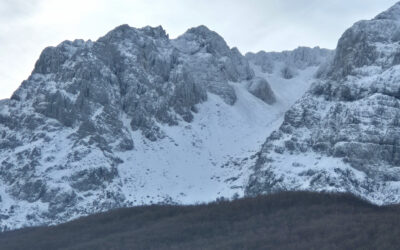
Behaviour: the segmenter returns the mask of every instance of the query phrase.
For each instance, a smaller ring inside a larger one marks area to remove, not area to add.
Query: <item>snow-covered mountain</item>
[[[254,164],[255,154],[272,131],[280,125],[285,111],[308,89],[318,67],[332,53],[317,48],[310,50],[302,48],[291,52],[284,52],[283,59],[272,62],[274,70],[264,71],[255,59],[243,57],[235,47],[231,49],[219,35],[203,26],[191,29],[177,39],[170,39],[161,27],[136,29],[123,24],[96,41],[66,41],[55,47],[46,48],[41,55],[31,75],[9,99],[0,101],[0,229],[4,230],[26,226],[59,223],[81,216],[118,207],[157,203],[181,203],[186,204],[211,201],[223,196],[243,195],[246,182],[251,172],[248,166]],[[291,67],[297,72],[291,77],[282,74],[281,66],[286,64],[286,58],[290,58]],[[304,49],[308,53],[298,57]],[[313,61],[309,65],[302,62]]]
[[[119,207],[158,203],[190,204],[211,201],[221,197],[264,194],[281,190],[305,190],[351,192],[378,204],[400,203],[400,3],[371,20],[358,22],[343,34],[335,51],[301,47],[293,51],[248,53],[245,57],[235,48],[230,48],[218,34],[203,26],[190,29],[180,37],[171,40],[161,27],[136,29],[125,25],[116,28],[96,41],[66,41],[55,47],[45,48],[31,75],[9,99],[0,101],[0,230],[36,225],[56,224],[81,216]]]
[[[387,11],[368,21],[360,21],[345,32],[339,41],[334,58],[318,71],[319,78],[310,89],[285,115],[283,124],[269,136],[258,156],[245,193],[251,195],[284,190],[342,191],[353,193],[379,204],[400,203],[400,52],[400,2]]]

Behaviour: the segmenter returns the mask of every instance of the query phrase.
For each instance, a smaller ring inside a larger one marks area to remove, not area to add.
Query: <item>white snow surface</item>
[[[134,204],[147,204],[171,199],[175,202],[183,204],[189,204],[212,201],[219,197],[229,198],[236,194],[241,197],[250,172],[249,167],[254,163],[255,155],[260,149],[262,144],[272,131],[278,128],[282,121],[285,112],[308,88],[312,82],[316,67],[310,67],[300,72],[298,76],[289,80],[283,79],[277,74],[265,74],[255,69],[256,75],[266,77],[277,97],[277,102],[272,105],[268,105],[248,92],[243,83],[230,83],[234,88],[238,98],[236,103],[232,106],[225,103],[219,96],[208,93],[208,100],[198,106],[199,111],[196,115],[193,122],[176,126],[161,126],[167,137],[155,143],[144,139],[138,131],[132,134],[135,144],[134,152],[126,152],[118,155],[125,162],[119,166],[119,172],[124,184],[122,189],[126,197]]]
[[[224,167],[226,163],[235,162],[252,155],[258,151],[261,144],[278,122],[283,113],[278,106],[269,106],[249,93],[242,84],[233,84],[239,100],[232,106],[228,105],[220,97],[208,93],[208,101],[200,105],[198,113],[190,124],[181,124],[184,126],[163,126],[162,129],[166,132],[167,137],[155,143],[150,142],[142,137],[138,131],[133,134],[135,145],[134,152],[127,152],[119,155],[125,162],[119,166],[119,170],[125,184],[123,190],[126,196],[146,204],[169,197],[180,203],[188,204],[211,201],[221,196],[230,197],[236,192],[242,194],[242,183],[231,183],[228,178],[237,177],[244,177],[243,168],[232,163]]]

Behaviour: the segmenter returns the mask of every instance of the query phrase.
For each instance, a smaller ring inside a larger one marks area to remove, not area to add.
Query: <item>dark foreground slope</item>
[[[83,218],[53,227],[33,228],[9,232],[0,234],[0,245],[2,250],[15,249],[141,249],[394,249],[400,245],[400,206],[378,207],[349,195],[337,194],[322,194],[298,192],[290,192],[255,198],[250,198],[228,202],[220,202],[207,205],[189,206],[150,206],[116,210]]]

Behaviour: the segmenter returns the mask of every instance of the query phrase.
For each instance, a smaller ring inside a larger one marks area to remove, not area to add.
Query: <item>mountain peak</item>
[[[188,53],[194,53],[204,49],[208,53],[215,55],[224,56],[228,56],[231,54],[231,50],[223,38],[216,32],[211,30],[207,27],[201,24],[200,26],[188,29],[184,34],[175,39],[176,44],[180,44],[181,49],[182,49]]]
[[[192,33],[204,36],[214,35],[218,35],[219,36],[215,31],[210,30],[207,26],[203,25],[199,25],[199,26],[188,29],[186,33]]]
[[[124,39],[130,37],[134,39],[135,39],[139,38],[137,37],[143,35],[156,39],[160,39],[161,38],[168,39],[169,37],[165,30],[164,30],[162,26],[150,27],[152,26],[147,26],[140,28],[136,28],[132,27],[127,24],[123,24],[123,25],[118,26],[109,32],[103,37],[98,40],[100,40],[106,38],[120,38]]]
[[[397,2],[396,4],[387,10],[381,13],[375,17],[375,20],[380,20],[384,19],[391,20],[395,20],[399,21],[400,19],[400,2]]]
[[[207,27],[203,25],[199,25],[201,26],[194,27],[187,30],[181,37],[184,37],[189,40],[196,40],[200,42],[213,43],[219,43],[223,46],[228,48],[228,46],[223,38],[216,32],[211,30]]]
[[[155,27],[147,26],[146,26],[140,29],[142,31],[147,35],[156,38],[169,38],[168,34],[166,32],[162,26],[160,25]]]
[[[396,55],[399,48],[398,42],[400,41],[400,2],[384,12],[383,12],[371,20],[364,20],[356,23],[344,32],[337,45],[335,57],[330,67],[327,71],[327,75],[337,79],[356,74],[361,69],[365,67],[377,67],[383,70],[388,68],[398,63],[399,61]]]

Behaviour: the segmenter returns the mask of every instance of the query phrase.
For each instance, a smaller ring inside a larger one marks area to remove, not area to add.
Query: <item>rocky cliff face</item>
[[[320,191],[348,191],[380,204],[400,202],[400,129],[399,125],[400,109],[400,72],[399,61],[400,3],[371,20],[359,22],[345,32],[339,41],[334,58],[319,73],[320,78],[314,82],[311,88],[285,115],[284,121],[280,128],[271,134],[260,151],[246,190],[247,195],[273,192],[279,190],[287,190],[302,189]]]
[[[231,50],[220,36],[202,26],[194,28],[172,42],[161,27],[137,29],[124,25],[117,28],[95,42],[76,41],[72,42],[66,41],[58,46],[45,49],[36,64],[32,75],[14,94],[11,99],[24,103],[28,102],[36,112],[55,119],[67,127],[79,126],[78,133],[81,137],[89,134],[92,138],[95,128],[108,131],[96,131],[110,135],[106,144],[114,143],[114,138],[124,138],[119,144],[121,148],[131,149],[133,144],[123,130],[123,125],[118,118],[121,110],[127,115],[132,129],[140,129],[148,139],[155,140],[163,135],[155,123],[159,122],[174,125],[181,119],[191,122],[196,104],[206,100],[206,91],[220,95],[228,104],[234,104],[236,100],[234,89],[227,83],[253,79],[253,73],[247,62],[235,48]],[[94,114],[103,118],[96,120],[90,119]]]
[[[25,226],[58,223],[81,216],[118,207],[157,203],[190,203],[213,200],[220,196],[230,196],[243,193],[243,183],[247,176],[247,171],[240,162],[254,154],[289,105],[282,105],[281,88],[274,88],[276,79],[307,87],[315,69],[309,69],[306,75],[291,80],[256,74],[248,60],[235,48],[231,49],[219,35],[203,26],[191,29],[176,39],[171,40],[161,27],[136,29],[123,24],[94,42],[80,40],[66,41],[55,47],[46,48],[41,55],[31,75],[9,99],[0,101],[0,230]]]
[[[245,57],[255,65],[259,66],[263,73],[272,73],[275,71],[279,71],[282,77],[286,79],[290,79],[296,76],[299,70],[304,70],[310,67],[319,67],[330,61],[329,59],[334,56],[334,51],[326,49],[322,49],[318,47],[312,48],[304,47],[300,47],[292,51],[274,52],[266,52],[262,51],[257,53],[247,53]]]

